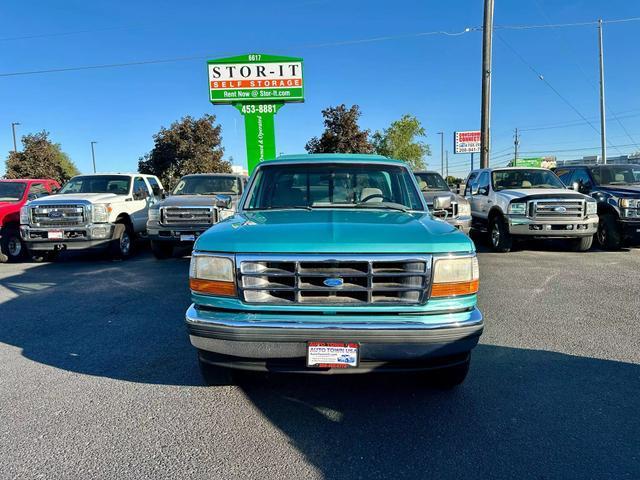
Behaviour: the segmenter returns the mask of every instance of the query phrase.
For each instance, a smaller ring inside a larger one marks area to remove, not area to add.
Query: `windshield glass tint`
[[[636,184],[640,183],[640,166],[634,165],[620,165],[616,166],[604,166],[591,169],[594,178],[598,184]]]
[[[263,166],[256,177],[255,185],[246,203],[248,209],[296,208],[349,207],[357,206],[387,208],[398,207],[421,211],[423,207],[419,199],[410,171],[402,166],[367,164],[317,164]]]
[[[182,178],[172,193],[175,195],[202,195],[225,194],[230,194],[237,195],[240,191],[237,177],[229,176],[194,176]]]
[[[493,188],[497,191],[508,189],[523,189],[546,188],[566,188],[555,174],[547,170],[529,169],[518,169],[516,170],[497,170],[492,173]]]
[[[18,182],[0,182],[0,202],[16,202],[22,199],[26,187],[26,183]]]
[[[418,181],[419,186],[422,191],[429,190],[449,190],[448,186],[445,181],[440,174],[433,172],[427,173],[416,173],[415,175]]]
[[[79,176],[72,179],[60,190],[59,194],[88,193],[110,193],[124,195],[129,194],[130,178],[126,176],[108,175],[96,175],[94,176]]]

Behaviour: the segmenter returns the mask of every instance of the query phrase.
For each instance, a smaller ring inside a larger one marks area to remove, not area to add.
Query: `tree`
[[[172,189],[183,175],[197,173],[231,173],[231,163],[222,159],[224,150],[221,144],[221,126],[215,124],[215,115],[206,114],[200,118],[195,119],[191,116],[187,116],[171,124],[169,128],[162,127],[159,132],[154,135],[154,148],[148,153],[139,159],[138,168],[139,172],[156,175],[160,178],[165,188]]]
[[[60,144],[53,143],[49,138],[49,132],[44,130],[37,133],[23,136],[21,140],[23,148],[20,152],[10,152],[6,162],[6,172],[5,177],[9,179],[24,178],[51,178],[63,183],[79,173],[75,165],[70,159],[67,154],[62,151]]]
[[[424,157],[430,155],[430,147],[425,143],[417,139],[425,136],[426,132],[424,128],[416,117],[405,113],[399,120],[392,122],[389,128],[374,133],[372,140],[376,153],[405,161],[415,170],[424,169],[425,167]]]
[[[348,109],[344,104],[334,107],[329,107],[322,111],[325,129],[320,138],[314,137],[306,144],[305,149],[310,153],[373,153],[373,147],[369,141],[369,130],[361,130],[358,124],[358,120],[361,114],[360,109],[358,105],[353,105]]]

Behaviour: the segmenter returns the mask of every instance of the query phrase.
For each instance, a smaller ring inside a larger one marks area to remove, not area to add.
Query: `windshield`
[[[122,195],[126,195],[129,193],[130,181],[130,177],[119,175],[92,175],[90,176],[80,176],[72,178],[58,193],[63,194],[88,193],[110,193]]]
[[[231,176],[189,176],[181,179],[173,191],[173,195],[203,195],[226,194],[236,195],[240,193],[240,185],[237,177]]]
[[[493,190],[498,191],[508,189],[536,189],[534,188],[562,189],[566,188],[555,174],[549,170],[537,169],[515,169],[513,170],[499,170],[492,172]]]
[[[347,207],[370,208],[384,208],[404,210],[422,210],[423,206],[420,200],[409,170],[401,166],[378,164],[343,164],[315,163],[305,164],[262,166],[258,172],[254,185],[245,205],[246,210],[301,208],[330,208]]]
[[[24,192],[26,188],[26,183],[20,182],[0,182],[0,202],[17,202],[21,200],[23,196]]]
[[[636,165],[618,165],[614,166],[602,166],[591,169],[594,178],[598,184],[624,185],[627,184],[640,184],[640,166]]]
[[[426,173],[416,173],[415,175],[418,181],[419,186],[421,191],[434,190],[449,190],[449,188],[445,181],[439,173],[433,172]]]

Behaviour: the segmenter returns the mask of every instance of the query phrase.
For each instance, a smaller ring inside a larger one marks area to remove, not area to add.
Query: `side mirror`
[[[434,211],[441,210],[446,210],[450,208],[451,206],[451,197],[449,196],[436,196],[433,201],[433,207]]]
[[[580,184],[577,182],[573,182],[571,188],[575,191],[580,192]]]
[[[158,186],[160,185],[153,185],[152,187],[152,191],[154,196],[158,196],[162,195],[164,191]]]
[[[230,209],[231,207],[232,201],[232,197],[228,195],[220,194],[219,194],[215,196],[215,206],[219,208],[226,209]]]
[[[472,184],[471,189],[471,195],[477,195],[479,192],[479,188],[477,184]]]
[[[32,193],[28,195],[28,201],[36,200],[38,197],[38,195],[33,193]]]

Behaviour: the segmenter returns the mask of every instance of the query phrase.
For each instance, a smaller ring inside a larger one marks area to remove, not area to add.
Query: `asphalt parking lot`
[[[465,384],[448,393],[421,386],[419,377],[366,377],[280,378],[271,382],[249,381],[235,387],[203,387],[194,354],[183,324],[183,313],[189,302],[187,287],[188,257],[157,261],[146,251],[124,263],[88,256],[63,257],[58,263],[0,265],[0,478],[360,478],[640,478],[640,249],[611,252],[565,253],[547,245],[506,254],[480,253],[481,275],[480,306],[488,323]]]

